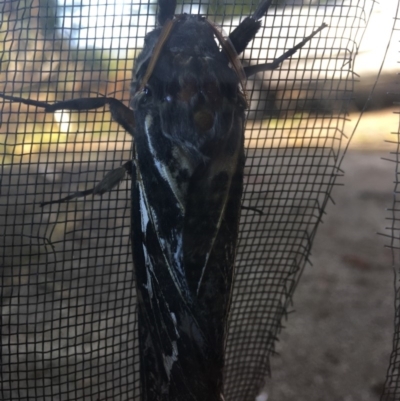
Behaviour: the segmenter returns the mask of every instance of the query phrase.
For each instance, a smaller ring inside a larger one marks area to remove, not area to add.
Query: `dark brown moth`
[[[228,317],[234,277],[235,254],[241,207],[244,161],[244,126],[247,103],[244,91],[246,78],[258,72],[275,69],[325,27],[321,26],[297,45],[272,62],[243,68],[238,56],[255,36],[261,25],[260,20],[268,10],[272,0],[264,0],[251,17],[246,18],[226,39],[213,23],[198,15],[174,15],[176,0],[159,0],[158,27],[146,35],[144,47],[136,62],[130,109],[114,98],[86,98],[64,101],[53,105],[3,94],[2,98],[44,108],[47,113],[62,110],[88,110],[108,105],[114,118],[132,135],[134,143],[133,160],[112,171],[93,189],[76,193],[50,203],[62,202],[90,194],[102,194],[118,184],[128,171],[132,179],[131,209],[132,247],[137,286],[140,353],[141,395],[142,401],[223,401],[223,371]]]

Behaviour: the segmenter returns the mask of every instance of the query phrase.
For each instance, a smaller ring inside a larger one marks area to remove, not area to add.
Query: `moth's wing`
[[[210,358],[211,347],[197,319],[197,309],[189,292],[183,273],[183,262],[179,252],[180,244],[180,233],[175,230],[169,212],[179,221],[180,215],[173,207],[173,196],[161,188],[163,202],[153,202],[159,195],[157,188],[163,183],[152,180],[156,175],[152,170],[156,165],[151,159],[141,168],[135,160],[132,171],[132,246],[135,269],[138,299],[139,334],[142,384],[144,393],[143,399],[152,400],[164,390],[168,388],[169,400],[196,400],[190,392],[196,386],[196,394],[203,394],[205,399],[212,401],[220,401],[212,391],[209,395],[210,388],[203,389],[204,382],[214,382],[221,372],[220,367],[215,365],[215,373],[204,362]],[[161,219],[161,209],[155,209],[156,204],[160,204],[164,212]],[[190,391],[186,389],[188,381],[192,383]],[[187,377],[198,377],[194,382]],[[172,374],[174,380],[169,380]],[[211,380],[204,380],[208,376]]]
[[[205,320],[201,322],[203,329],[214,342],[212,346],[215,351],[221,353],[215,357],[222,361],[225,342],[227,317],[229,310],[234,272],[234,263],[241,203],[244,161],[242,121],[238,118],[237,125],[232,128],[231,134],[219,148],[218,155],[214,158],[214,162],[205,169],[199,169],[194,176],[188,189],[183,240],[184,265],[189,287],[192,293],[196,295],[199,316]]]

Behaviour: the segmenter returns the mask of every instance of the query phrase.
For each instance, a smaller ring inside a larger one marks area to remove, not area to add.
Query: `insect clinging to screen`
[[[263,0],[252,16],[245,19],[226,37],[205,17],[197,15],[174,15],[176,0],[158,0],[158,27],[146,35],[144,47],[135,65],[130,108],[114,98],[86,98],[63,101],[52,105],[42,102],[2,95],[6,99],[44,108],[47,113],[62,110],[88,110],[108,105],[114,119],[132,135],[134,143],[133,160],[112,171],[93,189],[73,194],[51,203],[56,203],[91,194],[102,194],[118,184],[128,171],[132,178],[131,209],[131,236],[137,288],[142,400],[195,401],[222,401],[224,358],[228,318],[234,274],[234,264],[242,195],[244,162],[245,80],[254,73],[275,69],[326,26],[322,25],[297,45],[270,63],[243,67],[238,56],[255,36],[261,25],[260,20],[266,13],[273,0]]]

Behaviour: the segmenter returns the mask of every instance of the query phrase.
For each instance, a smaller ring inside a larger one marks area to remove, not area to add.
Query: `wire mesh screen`
[[[399,125],[396,131],[390,132],[394,137],[392,141],[394,143],[391,160],[395,167],[393,204],[391,209],[389,209],[391,224],[389,228],[391,230],[390,237],[391,241],[389,246],[392,250],[392,255],[394,271],[395,307],[395,330],[393,340],[393,347],[385,385],[381,400],[383,401],[400,400],[400,375],[399,371],[400,363],[399,341],[400,337],[400,303],[399,280],[399,215],[399,143],[400,145],[399,136]],[[399,30],[400,9],[398,3],[393,25],[393,32]],[[395,91],[395,105],[398,106],[400,104],[398,91]],[[394,78],[394,82],[398,82],[398,77]]]
[[[140,399],[135,280],[130,247],[130,180],[100,197],[89,197],[41,208],[40,204],[95,185],[109,171],[131,158],[132,138],[112,120],[108,110],[46,113],[35,107],[4,101],[1,106],[0,148],[1,166],[1,301],[2,331],[1,396],[3,400],[46,399],[73,400],[94,399]],[[330,26],[275,71],[260,73],[247,82],[249,108],[245,136],[246,155],[245,186],[225,368],[225,396],[227,400],[253,400],[262,389],[281,324],[309,255],[313,239],[336,180],[341,173],[338,167],[348,141],[345,132],[346,113],[352,98],[354,81],[353,62],[373,5],[372,0],[337,2],[279,2],[270,9],[256,38],[242,56],[244,66],[274,59],[303,39],[324,22]],[[28,0],[7,1],[1,3],[0,51],[1,55],[0,93],[48,102],[84,97],[111,96],[129,104],[134,60],[143,45],[144,35],[156,25],[156,3],[128,1]],[[202,13],[229,32],[257,6],[257,1],[238,1],[228,2],[185,2],[176,12]]]

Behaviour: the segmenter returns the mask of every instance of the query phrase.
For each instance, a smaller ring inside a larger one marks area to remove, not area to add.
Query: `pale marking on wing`
[[[165,370],[169,381],[170,379],[171,370],[173,365],[178,359],[178,350],[176,341],[172,341],[171,346],[172,344],[172,353],[171,355],[167,355],[163,354],[163,361]]]
[[[151,299],[153,298],[154,292],[153,293],[152,278],[150,272],[151,271],[153,271],[151,267],[150,268],[151,264],[150,258],[148,254],[147,249],[145,245],[142,245],[145,259],[146,266],[146,271],[147,283],[144,285],[143,286],[148,292]]]
[[[139,183],[140,191],[142,191],[143,196],[143,200],[146,210],[150,211],[149,215],[152,225],[156,231],[158,241],[160,246],[163,251],[163,256],[166,262],[169,271],[181,298],[185,301],[185,298],[182,293],[181,286],[177,277],[176,276],[164,251],[165,249],[162,243],[166,241],[161,239],[158,231],[158,226],[157,219],[153,210],[150,206],[145,192],[143,181],[141,178],[140,170],[141,169],[137,168],[138,179],[137,182]]]
[[[178,243],[175,251],[172,251],[168,241],[167,241],[163,238],[159,237],[159,242],[163,249],[167,249],[170,256],[173,256],[177,270],[180,274],[181,280],[187,281],[186,280],[186,276],[184,270],[181,266],[182,265],[182,261],[180,257],[180,253],[182,248],[182,235],[177,233],[175,230],[174,234],[174,238],[177,238]]]
[[[186,282],[186,278],[184,274],[183,275],[184,280],[180,280],[175,271],[180,271],[182,277],[183,270],[181,264],[182,263],[175,263],[176,269],[172,269],[170,261],[167,256],[166,251],[169,251],[169,256],[173,256],[170,248],[166,246],[166,241],[160,236],[158,228],[158,220],[156,214],[150,205],[148,200],[146,194],[143,181],[141,178],[140,170],[141,169],[137,168],[139,185],[141,189],[143,196],[144,207],[147,209],[152,224],[156,231],[158,241],[162,251],[164,259],[168,267],[168,270],[174,282],[175,286],[178,290],[181,298],[186,302],[187,300],[182,291],[184,289],[187,295],[189,292],[188,287]],[[145,126],[146,127],[145,131],[151,153],[153,155],[155,164],[161,175],[163,173],[162,164],[156,156],[154,149],[151,145],[151,143],[148,132],[148,127],[151,123],[152,120],[150,116],[147,116]],[[174,262],[176,259],[174,256]]]
[[[179,207],[184,214],[185,210],[184,204],[182,201],[182,195],[176,185],[175,180],[173,176],[167,167],[160,161],[152,144],[150,134],[149,136],[149,131],[153,121],[151,115],[147,115],[145,121],[145,130],[146,136],[150,151],[153,157],[153,160],[155,164],[157,169],[162,177],[168,184],[172,191],[177,201]]]
[[[178,338],[180,338],[180,335],[177,328],[177,319],[175,313],[171,312],[170,313],[175,329],[175,332]]]
[[[139,186],[139,197],[141,217],[141,222],[142,232],[144,236],[146,232],[149,221],[149,217],[144,199],[143,194],[142,188]],[[150,272],[151,267],[151,263],[150,258],[148,254],[147,248],[143,242],[142,247],[144,255],[145,261],[145,265],[149,267],[146,270],[147,284],[143,286],[148,291],[150,298],[153,298],[153,290]]]

